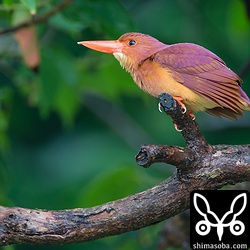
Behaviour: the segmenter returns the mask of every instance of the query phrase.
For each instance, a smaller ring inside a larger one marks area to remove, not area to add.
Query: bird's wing
[[[237,113],[241,113],[244,108],[242,101],[244,102],[244,93],[239,84],[242,81],[239,76],[229,69],[221,59],[213,53],[206,49],[198,45],[187,43],[180,44],[171,45],[153,55],[153,60],[160,64],[162,67],[167,69],[175,80],[215,103],[220,107],[225,107],[235,111]]]

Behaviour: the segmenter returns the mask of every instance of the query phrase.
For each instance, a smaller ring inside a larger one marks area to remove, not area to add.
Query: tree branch
[[[172,117],[173,121],[177,124],[178,128],[182,128],[182,134],[187,144],[186,148],[175,146],[143,145],[136,158],[137,163],[144,167],[148,167],[155,162],[165,162],[174,165],[181,170],[181,174],[175,173],[169,178],[160,184],[140,193],[98,206],[89,208],[54,211],[39,210],[14,207],[6,207],[0,206],[0,246],[11,244],[60,244],[82,242],[119,234],[130,231],[139,229],[167,219],[189,208],[189,196],[191,191],[201,189],[217,189],[227,184],[232,184],[244,181],[250,181],[250,145],[237,145],[235,146],[223,145],[212,146],[207,143],[199,130],[196,122],[192,120],[188,114],[183,114],[179,105],[171,96],[164,94],[159,97],[161,105],[166,113]]]
[[[64,0],[64,1],[60,3],[53,8],[47,12],[40,16],[32,16],[32,18],[16,26],[8,28],[5,29],[0,31],[0,35],[1,35],[17,31],[18,30],[23,28],[28,27],[32,25],[37,24],[44,22],[52,16],[68,6],[68,5],[72,3],[72,0]]]

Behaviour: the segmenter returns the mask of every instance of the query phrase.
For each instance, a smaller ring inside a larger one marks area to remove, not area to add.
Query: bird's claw
[[[193,111],[188,110],[188,113],[189,115],[192,119],[194,121],[196,117],[195,116],[192,112]]]
[[[174,127],[177,132],[182,132],[182,129],[179,129],[176,123],[175,125],[174,123]]]
[[[187,111],[186,105],[185,107],[183,104],[182,109],[182,114],[185,114]]]
[[[158,109],[161,114],[163,112],[162,109],[160,102],[158,104]]]

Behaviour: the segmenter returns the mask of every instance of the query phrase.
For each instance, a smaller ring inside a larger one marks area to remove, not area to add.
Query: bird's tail
[[[245,92],[241,89],[240,88],[241,95],[243,102],[241,103],[245,106],[245,110],[246,110],[250,111],[250,99]]]

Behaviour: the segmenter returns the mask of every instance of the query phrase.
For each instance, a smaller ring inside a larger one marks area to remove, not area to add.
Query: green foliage
[[[20,0],[20,1],[29,11],[31,15],[32,15],[36,14],[37,8],[37,0]]]
[[[13,1],[11,0],[3,0],[3,6],[8,7],[6,8],[11,8],[13,3]]]
[[[193,42],[205,46],[220,56],[238,74],[249,59],[250,51],[249,41],[250,33],[250,25],[243,0],[201,0],[179,1],[167,0],[144,1],[120,0],[74,0],[65,8],[61,10],[42,23],[35,25],[38,44],[37,54],[41,58],[38,67],[29,68],[24,62],[21,51],[13,32],[0,35],[0,204],[49,209],[61,209],[96,205],[120,198],[151,187],[169,176],[174,169],[164,165],[157,165],[147,170],[138,168],[133,159],[141,144],[151,143],[184,145],[181,135],[174,130],[171,120],[157,111],[157,100],[140,91],[131,78],[111,55],[95,52],[78,45],[77,41],[85,40],[116,39],[125,32],[134,31],[151,34],[166,43]],[[11,246],[4,249],[151,249],[156,247],[160,224],[146,229],[94,242],[64,246]],[[201,129],[208,141],[214,144],[241,144],[250,142],[249,125],[250,114],[246,113],[245,117],[237,121],[229,121],[225,119],[217,119],[205,114],[197,114],[197,120]],[[0,32],[28,20],[45,15],[64,0],[2,0],[0,4]],[[248,70],[243,77],[243,88],[250,96],[250,75]]]

